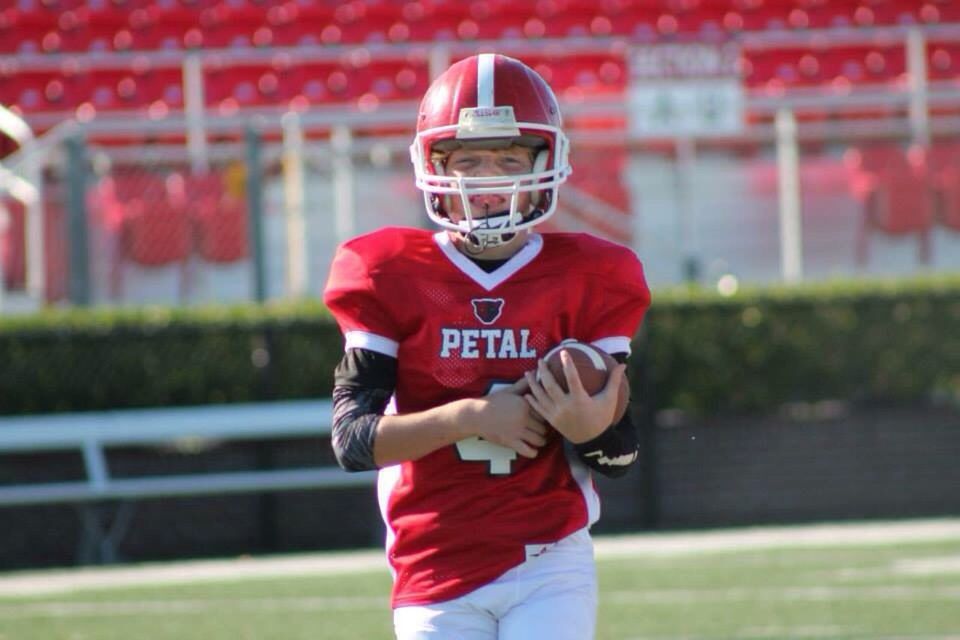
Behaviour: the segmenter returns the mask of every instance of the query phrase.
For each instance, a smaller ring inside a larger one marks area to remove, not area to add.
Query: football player
[[[378,469],[378,498],[387,529],[387,555],[393,574],[392,604],[396,636],[402,640],[448,638],[471,640],[587,639],[594,636],[597,589],[589,527],[599,517],[599,504],[590,471],[621,476],[637,458],[637,438],[629,417],[611,425],[624,364],[617,365],[600,394],[587,396],[568,357],[564,362],[570,392],[564,392],[539,358],[566,337],[592,343],[624,361],[650,301],[640,262],[631,250],[586,234],[539,233],[535,228],[555,214],[559,187],[571,173],[557,98],[542,78],[522,62],[501,55],[481,54],[456,62],[433,82],[421,102],[411,156],[428,215],[440,232],[390,227],[350,240],[337,249],[324,297],[345,335],[345,354],[335,373],[333,447],[345,470]]]

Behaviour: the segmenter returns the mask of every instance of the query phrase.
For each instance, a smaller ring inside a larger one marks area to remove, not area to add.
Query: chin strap
[[[487,248],[498,246],[508,243],[516,236],[516,232],[492,233],[477,233],[488,228],[484,224],[469,231],[460,231],[458,234],[467,252],[473,255],[479,254]],[[523,218],[523,222],[528,222],[544,215],[543,209],[536,208]],[[502,219],[510,215],[506,213],[482,218],[486,221]]]

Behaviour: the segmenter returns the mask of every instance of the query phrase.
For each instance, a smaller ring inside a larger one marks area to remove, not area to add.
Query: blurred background
[[[0,103],[5,107],[0,182],[3,198],[1,310],[31,309],[46,304],[184,304],[255,299],[258,268],[267,299],[318,294],[336,241],[387,224],[425,224],[407,155],[417,101],[434,76],[462,56],[493,50],[522,59],[544,76],[559,96],[573,143],[574,175],[564,194],[554,228],[589,231],[630,245],[645,259],[651,284],[758,282],[954,270],[960,265],[960,83],[960,6],[948,0],[662,0],[572,0],[443,2],[434,0],[264,1],[9,0],[0,12]],[[262,255],[250,254],[250,203],[261,221]],[[252,173],[259,193],[247,193]],[[69,200],[71,184],[84,198]]]
[[[550,228],[594,233],[632,247],[642,258],[656,299],[633,377],[647,455],[634,480],[607,486],[608,530],[957,513],[960,374],[960,304],[954,277],[960,270],[960,3],[952,0],[362,0],[3,0],[0,5],[0,309],[13,337],[1,347],[0,412],[13,414],[326,396],[340,342],[331,332],[313,380],[302,381],[310,348],[279,344],[260,319],[238,330],[239,365],[228,351],[163,342],[179,311],[214,306],[308,301],[319,297],[336,243],[384,225],[428,226],[408,157],[417,102],[433,77],[463,56],[495,51],[526,61],[552,85],[563,108],[574,168]],[[140,509],[114,541],[129,558],[376,544],[381,540],[373,500],[365,487],[343,497],[285,496]],[[4,534],[34,542],[30,555],[9,551],[0,566],[69,563],[82,532],[54,507],[6,507],[21,525]],[[49,312],[91,309],[106,314],[159,306],[167,311],[106,321],[102,330],[50,319]],[[21,453],[0,475],[9,487],[44,468],[61,474],[63,461]],[[806,292],[781,308],[737,292],[780,285]],[[137,326],[144,345],[120,365],[113,325]],[[955,284],[869,289],[862,300],[851,282],[906,282],[917,276]],[[688,303],[670,292],[692,288],[730,300]],[[327,525],[346,500],[351,514],[334,533]],[[286,332],[310,323],[299,316],[278,321]],[[809,294],[840,279],[840,293]]]

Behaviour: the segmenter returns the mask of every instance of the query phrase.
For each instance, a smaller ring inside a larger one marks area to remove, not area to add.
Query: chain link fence
[[[194,156],[184,135],[147,131],[118,140],[84,135],[81,126],[53,130],[28,154],[20,152],[6,159],[1,241],[4,310],[54,305],[186,305],[320,296],[337,243],[387,225],[427,227],[422,196],[414,186],[407,154],[408,135],[353,136],[346,128],[315,134],[285,122],[283,127],[219,129],[209,140],[201,162]],[[663,285],[695,280],[710,287],[781,280],[784,224],[778,215],[782,185],[774,143],[643,146],[575,134],[571,158],[575,173],[562,189],[558,214],[544,226],[549,230],[590,232],[633,247],[645,261],[651,285]],[[939,137],[925,150],[910,144],[906,137],[805,141],[799,145],[800,257],[806,279],[864,275],[902,275],[927,270],[960,270],[960,219],[956,169],[960,164],[960,138]],[[12,196],[11,175],[35,184],[38,200],[34,209]]]

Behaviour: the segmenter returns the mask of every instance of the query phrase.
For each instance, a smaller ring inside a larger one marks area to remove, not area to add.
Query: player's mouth
[[[509,203],[507,199],[497,195],[484,194],[470,197],[470,204],[474,217],[484,217],[501,215],[509,212]]]

